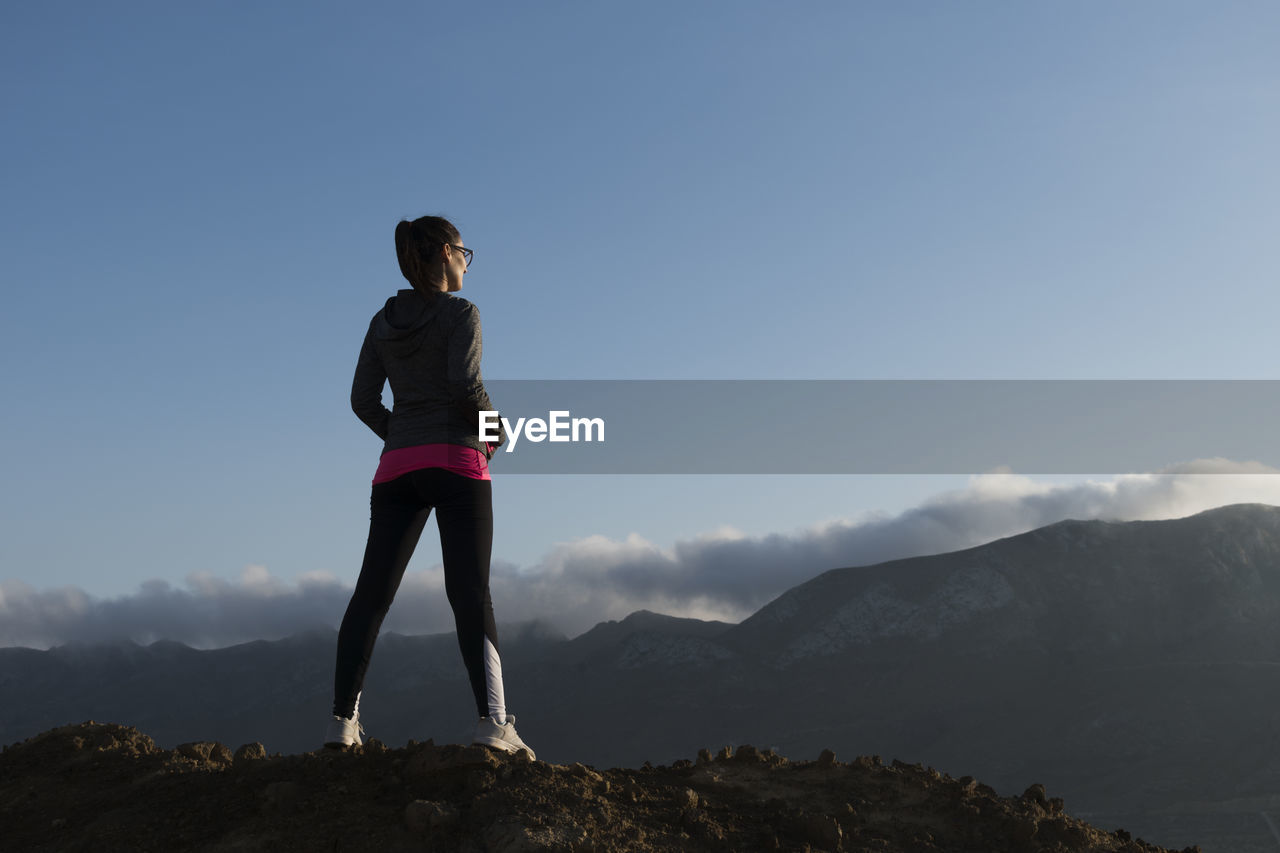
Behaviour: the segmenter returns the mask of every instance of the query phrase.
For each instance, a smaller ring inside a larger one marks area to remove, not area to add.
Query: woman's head
[[[414,289],[426,296],[432,296],[440,292],[452,292],[461,289],[467,263],[461,250],[462,240],[457,228],[444,217],[425,216],[411,221],[401,220],[395,230],[395,242],[400,268],[405,278]]]

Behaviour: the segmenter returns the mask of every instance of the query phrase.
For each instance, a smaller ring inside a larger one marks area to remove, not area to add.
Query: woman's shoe
[[[331,748],[344,748],[354,745],[362,745],[361,736],[365,733],[359,722],[358,710],[351,718],[345,718],[336,715],[332,716],[324,740],[324,746]]]
[[[520,750],[526,750],[531,761],[536,759],[534,751],[522,741],[515,729],[515,717],[508,714],[506,723],[501,725],[497,723],[490,717],[484,717],[479,720],[473,740],[473,744],[489,746],[510,753],[514,753]]]

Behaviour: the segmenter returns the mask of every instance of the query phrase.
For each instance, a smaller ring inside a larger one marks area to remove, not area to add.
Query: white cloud
[[[1280,470],[1218,459],[1188,462],[1154,474],[1126,475],[1063,485],[1005,472],[973,476],[964,488],[941,494],[896,516],[866,514],[785,534],[750,536],[728,528],[707,532],[665,550],[634,534],[620,541],[597,535],[557,545],[535,565],[521,567],[495,560],[491,570],[495,610],[502,624],[541,618],[572,635],[640,608],[703,619],[739,620],[791,587],[829,569],[967,548],[1065,519],[1144,520],[1181,517],[1227,503],[1280,503]],[[199,646],[217,646],[254,639],[271,639],[318,627],[337,628],[352,590],[329,572],[307,572],[292,582],[273,576],[265,566],[250,565],[235,582],[204,573],[189,575],[181,588],[162,580],[147,581],[131,596],[96,600],[74,587],[40,590],[20,581],[0,581],[0,644],[45,646],[74,641],[173,639]],[[382,630],[416,634],[452,630],[452,613],[445,598],[443,571],[439,565],[406,574]]]

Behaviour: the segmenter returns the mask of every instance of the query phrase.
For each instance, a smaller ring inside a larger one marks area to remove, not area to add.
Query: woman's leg
[[[489,578],[493,531],[492,494],[491,481],[473,479],[440,469],[426,469],[415,473],[422,484],[419,494],[430,494],[435,504],[441,541],[447,597],[454,613],[460,649],[470,680],[479,717],[491,716],[499,723],[505,722],[505,702],[496,626],[489,589]]]
[[[406,476],[376,485],[372,489],[370,530],[362,567],[356,587],[345,614],[339,634],[335,672],[334,715],[348,718],[353,715],[381,624],[391,604],[431,510],[430,504],[423,504]]]

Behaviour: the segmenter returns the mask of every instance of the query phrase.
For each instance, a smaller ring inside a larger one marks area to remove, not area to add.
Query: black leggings
[[[489,576],[493,529],[491,481],[470,478],[439,468],[425,468],[372,487],[370,530],[361,572],[340,629],[337,650],[333,714],[347,718],[353,714],[382,621],[388,611],[433,506],[436,510],[441,543],[447,597],[454,613],[459,644],[481,718],[489,714],[496,667],[498,699],[501,703],[501,674],[497,659],[497,634],[489,588]],[[486,637],[492,648],[486,650]]]

